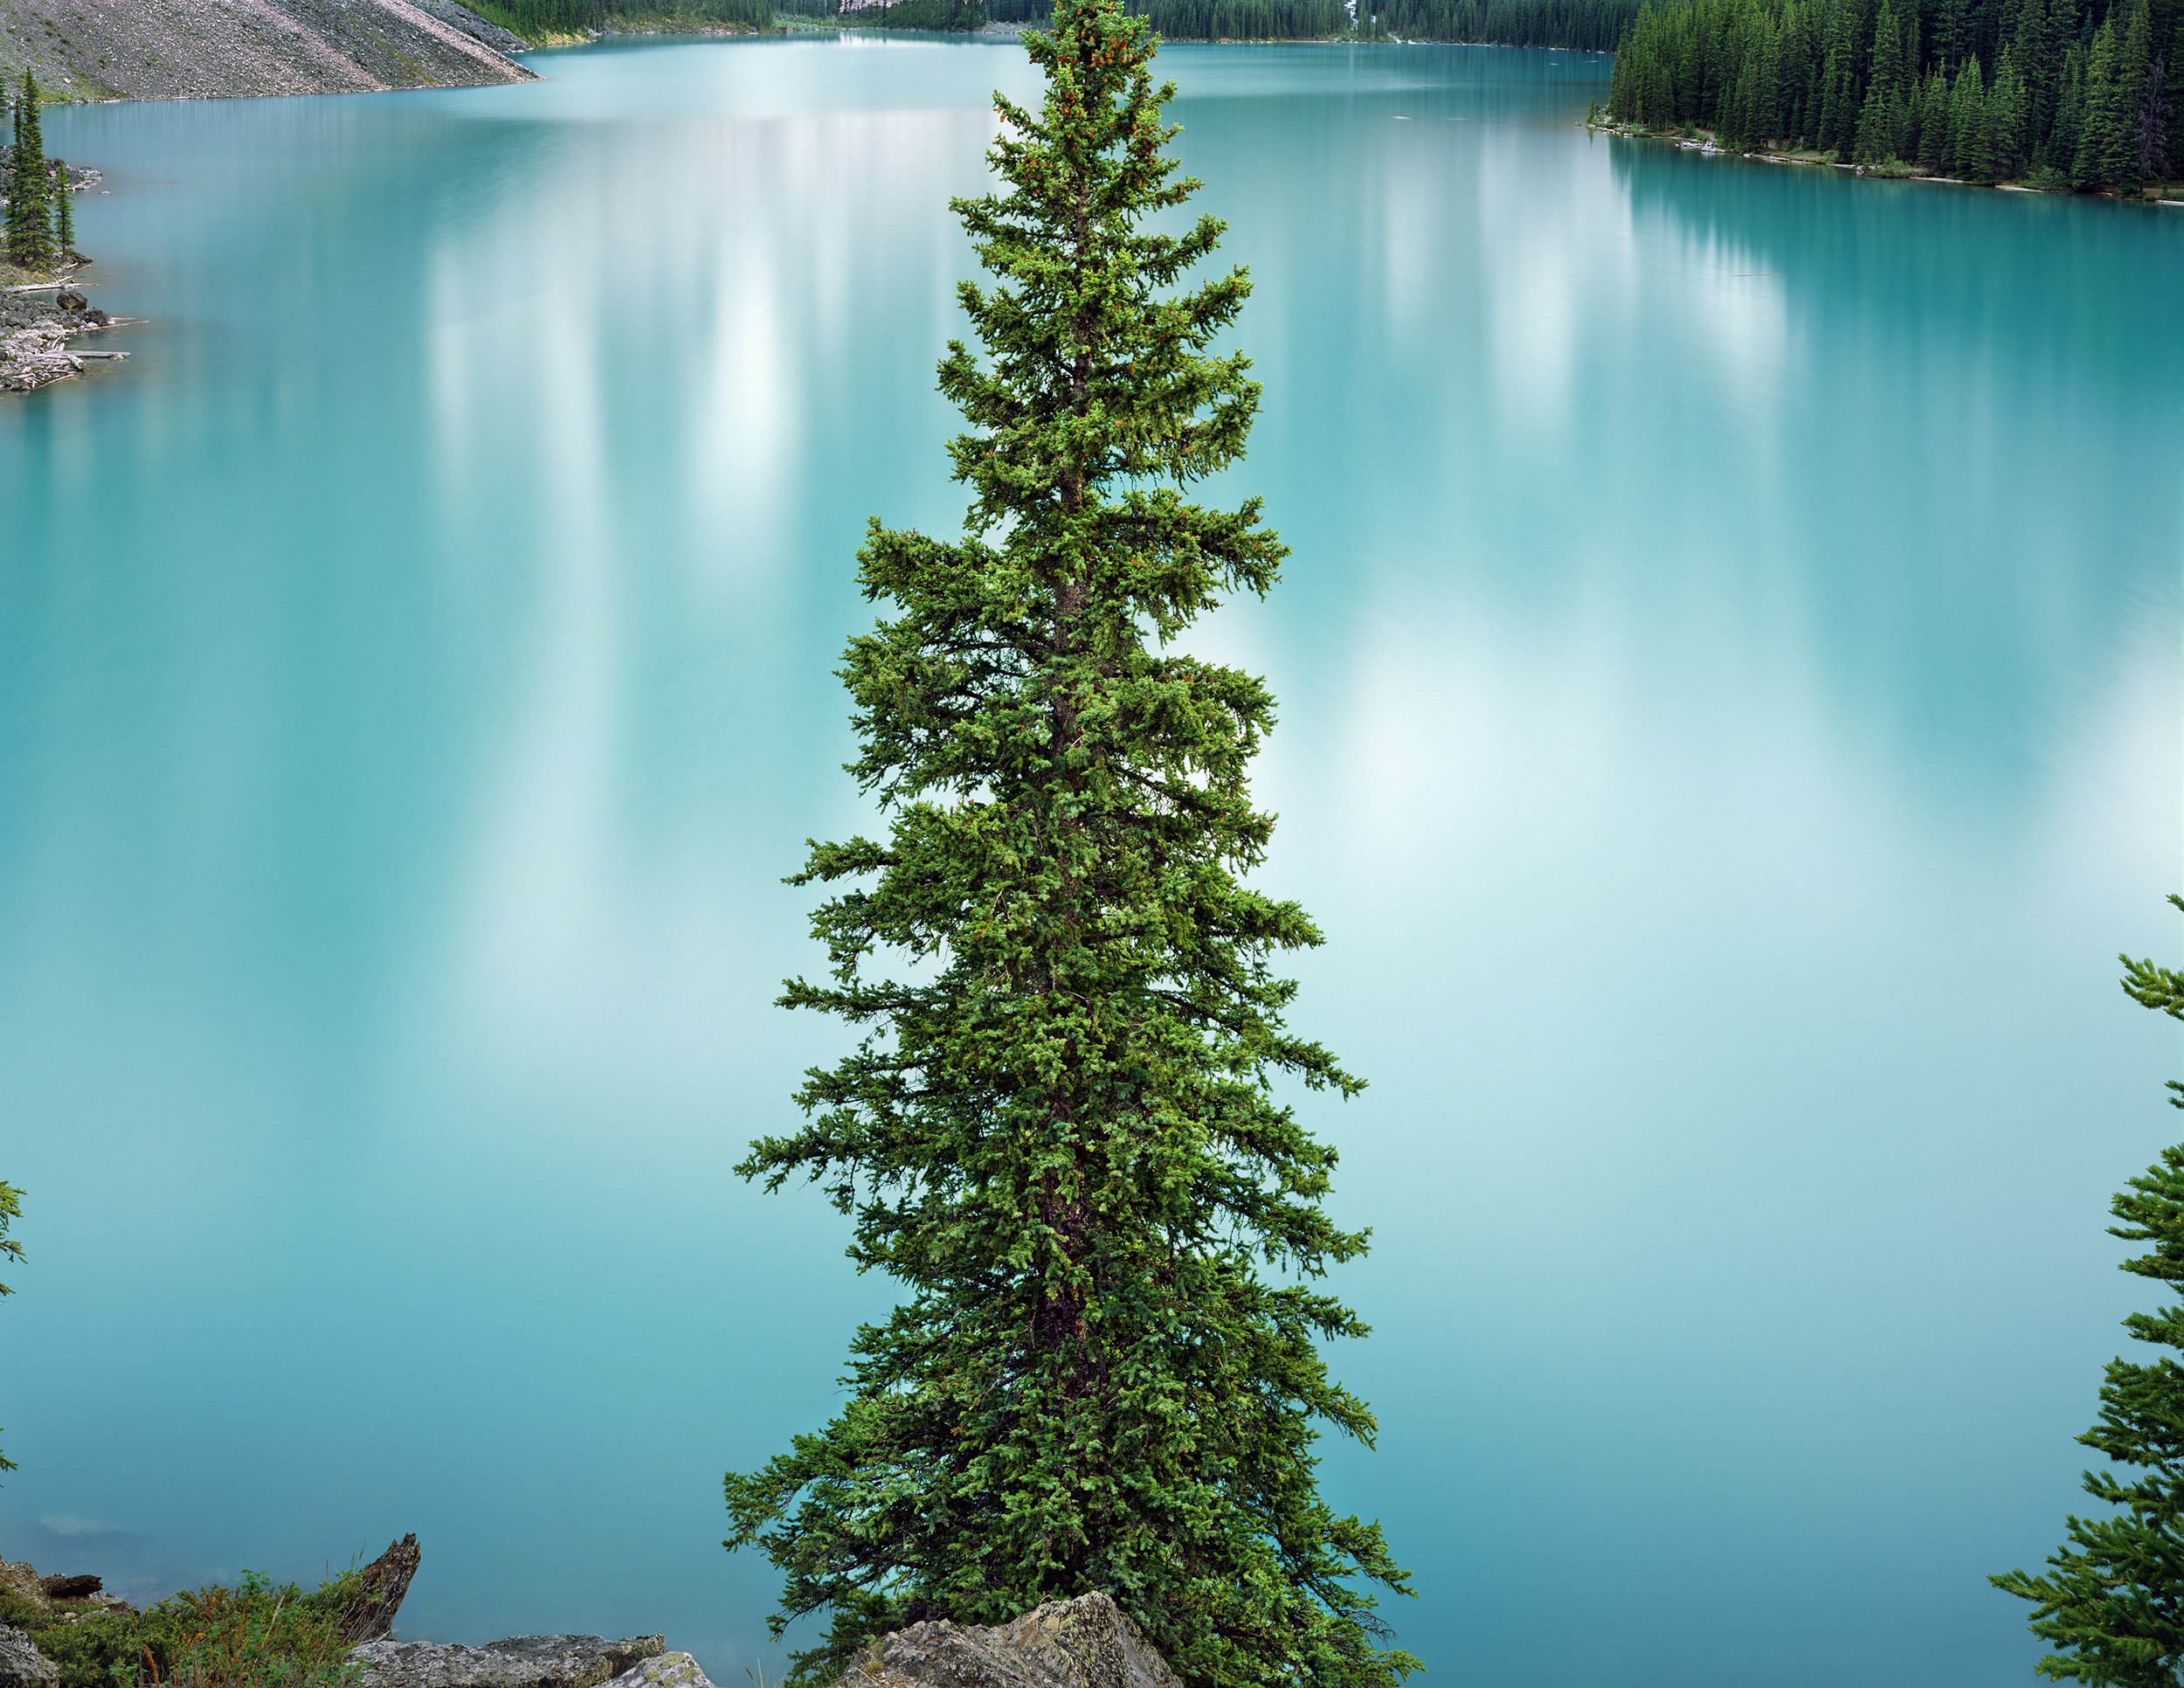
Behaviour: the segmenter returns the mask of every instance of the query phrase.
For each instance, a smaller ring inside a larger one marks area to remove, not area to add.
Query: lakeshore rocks
[[[102,1580],[99,1575],[56,1574],[39,1579],[40,1588],[48,1600],[86,1600],[101,1594],[103,1587]]]
[[[68,338],[105,327],[112,321],[106,312],[88,304],[81,294],[66,288],[53,294],[17,293],[0,294],[0,391],[29,391],[81,372],[83,358],[67,349]],[[0,1583],[38,1602],[52,1598],[98,1597],[95,1588],[89,1596],[52,1596],[28,1565],[0,1566]]]
[[[360,1667],[359,1688],[598,1688],[666,1652],[664,1637],[658,1635],[612,1640],[596,1636],[516,1636],[480,1646],[380,1639],[352,1648],[348,1657]]]
[[[840,1681],[839,1688],[1180,1688],[1179,1679],[1136,1624],[1107,1595],[1095,1592],[1064,1602],[1049,1602],[1004,1625],[964,1628],[944,1620],[922,1622],[888,1635]]]
[[[0,391],[29,391],[81,372],[83,360],[66,350],[65,329],[56,327],[41,326],[0,336]]]
[[[42,1607],[48,1602],[43,1588],[41,1577],[29,1562],[10,1562],[0,1560],[0,1589],[15,1595],[35,1607]],[[0,317],[0,331],[5,331],[5,321]]]
[[[672,1650],[646,1660],[612,1678],[607,1688],[715,1688],[691,1654]]]
[[[0,1688],[53,1688],[59,1679],[59,1667],[44,1657],[27,1633],[0,1625]]]

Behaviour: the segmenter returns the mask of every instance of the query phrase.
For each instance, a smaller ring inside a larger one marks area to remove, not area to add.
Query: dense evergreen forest
[[[1707,129],[1737,150],[1805,149],[1893,174],[1929,173],[1977,182],[2015,181],[2038,187],[2133,191],[2184,172],[2184,0],[1689,0],[1641,10],[1623,43],[1614,72],[1609,115],[1621,123]]]
[[[1639,11],[1640,0],[1378,0],[1378,22],[1381,31],[1405,40],[1500,45],[1613,52]]]
[[[1355,23],[1343,0],[1126,0],[1128,14],[1146,18],[1164,38],[1178,40],[1255,40],[1400,39],[1611,51],[1637,15],[1641,0],[1360,0]],[[884,0],[843,17],[837,0],[473,0],[479,13],[533,41],[627,27],[766,28],[782,17],[838,19],[861,27],[974,31],[991,21],[1045,24],[1052,0]]]
[[[762,30],[771,26],[775,9],[769,0],[467,0],[471,9],[485,18],[529,40],[539,41],[634,26],[670,28],[680,25],[695,29],[746,28]]]
[[[1130,0],[1130,13],[1148,17],[1167,39],[1269,39],[1389,38],[1421,42],[1486,44],[1612,52],[1639,11],[1641,0],[1360,0],[1354,25],[1342,0]],[[988,15],[999,21],[1043,21],[1050,10],[1047,0],[985,0]]]

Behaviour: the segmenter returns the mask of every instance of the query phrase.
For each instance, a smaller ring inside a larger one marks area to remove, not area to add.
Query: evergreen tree
[[[23,1256],[22,1245],[7,1238],[10,1221],[20,1217],[20,1190],[0,1180],[0,1262],[19,1261]],[[0,1471],[15,1470],[17,1466],[3,1455],[0,1453]],[[0,1282],[0,1297],[14,1293],[9,1285]]]
[[[1899,106],[1903,97],[1902,39],[1891,0],[1881,0],[1873,40],[1871,69],[1855,144],[1854,158],[1859,163],[1877,163],[1895,155],[1897,136],[1901,125]]]
[[[31,73],[25,71],[15,114],[13,156],[8,182],[9,201],[6,230],[7,257],[10,262],[26,268],[43,269],[52,262],[50,174],[44,152],[37,83]]]
[[[2146,179],[2160,179],[2167,169],[2166,66],[2157,58],[2150,0],[2129,0],[2118,50],[2117,101],[2124,137],[2123,168],[2118,184],[2136,190]]]
[[[1951,174],[1968,182],[1987,182],[1994,178],[1981,69],[1976,56],[1967,59],[1957,73],[1952,91],[1950,119],[1951,140]]]
[[[2066,45],[2054,123],[2046,144],[2046,157],[2051,165],[2066,175],[2071,170],[2084,124],[2086,107],[2086,51],[2084,43],[2074,39]]]
[[[1147,229],[1196,190],[1167,154],[1151,32],[1112,0],[1057,0],[1051,32],[1025,38],[1046,84],[1037,114],[996,97],[1002,126],[989,158],[1005,191],[954,205],[993,281],[960,290],[985,355],[952,344],[939,384],[970,424],[950,449],[973,497],[959,542],[872,525],[860,556],[861,585],[891,615],[849,643],[845,670],[862,748],[853,770],[889,816],[887,840],[815,844],[798,884],[852,882],[816,910],[832,982],[791,981],[783,1000],[872,1028],[853,1055],[806,1077],[799,1130],[756,1143],[742,1171],[774,1186],[808,1175],[856,1221],[851,1257],[904,1285],[904,1304],[857,1336],[841,1414],[756,1473],[726,1477],[733,1546],[762,1545],[786,1577],[778,1623],[824,1613],[824,1639],[796,1661],[798,1682],[825,1678],[876,1633],[925,1617],[989,1623],[1048,1599],[1103,1588],[1140,1622],[1192,1688],[1388,1688],[1417,1662],[1385,1644],[1368,1587],[1405,1588],[1378,1525],[1334,1512],[1316,1490],[1317,1425],[1371,1441],[1370,1410],[1330,1379],[1318,1343],[1365,1327],[1314,1281],[1366,1246],[1322,1210],[1335,1159],[1269,1092],[1277,1076],[1348,1096],[1358,1086],[1324,1049],[1283,1029],[1294,987],[1271,971],[1277,953],[1320,941],[1305,912],[1244,887],[1271,834],[1246,784],[1274,702],[1256,677],[1173,652],[1170,642],[1227,590],[1268,591],[1285,552],[1252,499],[1230,510],[1188,502],[1188,486],[1238,459],[1259,399],[1244,356],[1209,353],[1248,295],[1242,271],[1170,292],[1215,246],[1222,225],[1207,216],[1178,233]],[[931,962],[908,980],[877,976],[884,952]]]
[[[1996,177],[2007,180],[2018,176],[2023,164],[2027,97],[2025,86],[2015,67],[2014,51],[2006,45],[2002,51],[1994,83],[1986,99],[1987,158]]]
[[[57,261],[66,263],[77,258],[73,209],[73,197],[66,162],[56,158],[52,164],[53,241]]]
[[[2070,28],[2063,9],[2075,5],[2075,0],[2024,0],[2013,43],[2015,62],[2025,85],[2026,94],[2023,144],[2028,155],[2039,152],[2053,126],[2062,71],[2063,55]]]
[[[2161,79],[2167,128],[2166,161],[2161,174],[2164,179],[2184,172],[2184,7],[2180,7],[2165,56],[2164,73]]]
[[[1821,109],[1816,145],[1846,157],[1855,150],[1856,128],[1861,113],[1857,76],[1855,8],[1838,0],[1834,9],[1822,76]]]
[[[2098,1519],[2067,1518],[2070,1542],[2049,1558],[2049,1574],[2035,1577],[2019,1569],[1991,1579],[1996,1587],[2035,1603],[2030,1629],[2056,1650],[2039,1662],[2042,1676],[2118,1688],[2173,1688],[2184,1664],[2184,1368],[2173,1352],[2184,1349],[2184,1304],[2174,1303],[2155,1314],[2134,1313],[2123,1321],[2132,1338],[2165,1352],[2144,1365],[2116,1358],[2105,1367],[2098,1423],[2077,1439],[2111,1461],[2111,1470],[2083,1475],[2085,1491],[2116,1512]],[[2114,1199],[2112,1235],[2153,1249],[2124,1263],[2124,1270],[2156,1281],[2174,1296],[2184,1289],[2184,1145],[2176,1145]],[[2125,989],[2139,1003],[2184,1020],[2184,973],[2125,958]],[[2171,1082],[2172,1103],[2184,1107],[2184,1084]]]
[[[1928,72],[1921,93],[1918,160],[1920,168],[1931,175],[1946,174],[1951,166],[1951,102],[1947,81],[1939,66]]]
[[[1966,0],[1942,0],[1936,15],[1932,44],[1937,64],[1946,72],[1959,66],[1972,51],[1973,30]]]
[[[2088,59],[2084,96],[2084,115],[2070,171],[2071,186],[2084,191],[2118,186],[2135,168],[2132,100],[2114,9],[2096,31]]]

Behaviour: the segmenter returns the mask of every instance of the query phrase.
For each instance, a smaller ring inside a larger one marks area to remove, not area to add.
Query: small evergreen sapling
[[[2066,1519],[2070,1542],[2050,1556],[2049,1574],[2035,1577],[2020,1569],[1990,1579],[1996,1587],[2035,1604],[2029,1627],[2056,1650],[2037,1666],[2044,1676],[2119,1688],[2174,1688],[2184,1663],[2184,1367],[2174,1355],[2184,1348],[2184,1304],[2174,1303],[2156,1313],[2133,1313],[2124,1321],[2132,1336],[2163,1352],[2144,1365],[2118,1358],[2106,1366],[2098,1423],[2077,1439],[2111,1461],[2111,1470],[2084,1474],[2085,1491],[2116,1510],[2105,1517]],[[2114,1199],[2112,1235],[2132,1243],[2152,1243],[2151,1251],[2124,1263],[2124,1269],[2184,1294],[2184,1144],[2164,1150],[2160,1160]],[[2124,957],[2125,991],[2141,1004],[2184,1020],[2184,973]],[[2171,1082],[2172,1104],[2184,1108],[2184,1083]]]
[[[73,207],[73,196],[66,161],[56,159],[52,164],[53,236],[56,261],[68,264],[81,257],[76,251]]]
[[[1173,650],[1171,641],[1228,591],[1268,591],[1286,552],[1251,499],[1227,509],[1188,502],[1190,486],[1239,458],[1260,397],[1243,356],[1211,351],[1248,294],[1241,269],[1177,290],[1222,232],[1211,216],[1168,233],[1145,225],[1186,202],[1151,70],[1157,39],[1116,0],[1057,0],[1051,31],[1025,37],[1047,86],[1037,113],[997,97],[996,193],[954,204],[993,281],[959,290],[985,355],[952,344],[939,384],[970,424],[950,449],[972,500],[960,541],[872,526],[859,557],[862,586],[890,615],[850,643],[844,671],[862,750],[852,770],[889,815],[887,838],[814,845],[798,884],[847,882],[814,914],[833,979],[791,982],[783,1000],[870,1028],[853,1055],[807,1076],[800,1130],[754,1144],[745,1176],[819,1180],[855,1225],[851,1258],[904,1286],[893,1316],[857,1333],[840,1415],[757,1472],[725,1478],[732,1547],[760,1545],[785,1574],[777,1626],[814,1614],[826,1626],[791,1680],[825,1681],[874,1636],[923,1618],[990,1624],[1049,1599],[1103,1590],[1134,1617],[1192,1688],[1391,1688],[1417,1661],[1386,1645],[1371,1590],[1406,1587],[1377,1525],[1335,1512],[1317,1490],[1319,1427],[1371,1442],[1370,1409],[1330,1378],[1319,1343],[1365,1327],[1316,1280],[1366,1247],[1322,1208],[1336,1159],[1270,1091],[1277,1078],[1348,1096],[1359,1083],[1282,1022],[1296,987],[1272,970],[1278,954],[1321,941],[1304,910],[1246,887],[1272,833],[1247,783],[1275,702],[1257,677]],[[888,978],[889,958],[926,964]]]

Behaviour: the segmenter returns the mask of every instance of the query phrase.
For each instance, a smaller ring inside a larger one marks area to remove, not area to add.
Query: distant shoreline
[[[1845,163],[1830,154],[1815,151],[1742,151],[1721,145],[1712,131],[1660,130],[1593,116],[1583,126],[1588,132],[1623,139],[1669,144],[1680,150],[1744,162],[1831,169],[1865,178],[2033,194],[2069,198],[2102,199],[2158,208],[2163,205],[2184,208],[2184,189],[2174,189],[2154,195],[2083,190],[2063,187],[2035,186],[2015,181],[1980,182],[1904,169]]]

